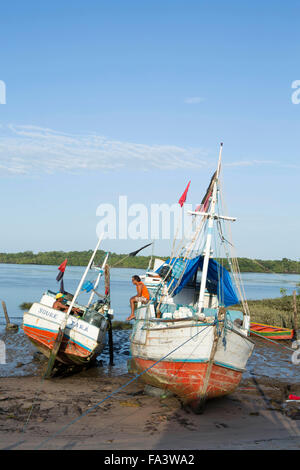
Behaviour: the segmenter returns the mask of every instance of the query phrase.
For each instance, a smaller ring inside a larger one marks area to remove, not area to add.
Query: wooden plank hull
[[[141,309],[131,337],[131,371],[138,373],[143,372],[140,379],[146,384],[168,390],[179,396],[183,402],[197,408],[205,392],[206,398],[213,398],[228,394],[234,391],[240,381],[248,359],[252,353],[254,346],[253,342],[248,337],[246,331],[241,330],[237,331],[232,327],[227,327],[218,338],[217,345],[214,354],[212,367],[208,375],[206,374],[213,346],[216,328],[215,324],[208,324],[193,320],[171,322],[154,320],[145,322],[146,309]],[[207,390],[204,381],[206,376]]]
[[[294,336],[294,330],[292,329],[283,328],[270,325],[263,324],[254,322],[250,322],[250,334],[255,335],[259,335],[266,338],[277,340],[285,340],[292,339]]]
[[[170,391],[180,397],[183,402],[189,405],[196,410],[200,402],[200,397],[208,365],[208,362],[204,363],[198,362],[181,362],[163,361],[152,367],[155,362],[136,357],[132,359],[131,368],[135,372],[139,373],[148,369],[140,378],[144,383]],[[232,370],[228,368],[213,364],[211,373],[209,378],[206,396],[208,399],[222,396],[229,394],[234,391],[239,384],[242,376],[242,371]]]
[[[84,364],[89,362],[99,354],[100,354],[102,349],[100,345],[91,351],[80,345],[75,343],[64,335],[59,351],[57,355],[57,360],[65,364]],[[47,357],[49,357],[56,339],[57,333],[44,330],[38,330],[32,327],[28,327],[24,325],[23,329],[25,333],[34,346]]]
[[[57,356],[57,360],[65,364],[86,364],[93,360],[103,349],[105,345],[106,324],[101,328],[89,324],[70,315]],[[23,330],[35,347],[47,357],[49,357],[54,345],[64,313],[43,305],[35,303],[31,308],[30,311],[25,313],[23,319]]]

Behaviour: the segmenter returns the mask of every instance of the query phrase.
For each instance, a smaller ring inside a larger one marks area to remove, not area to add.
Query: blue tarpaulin
[[[219,304],[226,307],[230,305],[233,305],[239,302],[233,286],[229,272],[212,258],[209,260],[206,287],[209,292],[218,295]],[[199,267],[202,270],[204,258],[203,256],[199,256],[192,259],[175,258],[169,259],[157,271],[158,275],[163,266],[169,266],[172,268],[171,277],[168,282],[168,284],[171,288],[177,286],[172,295],[178,294],[194,276]],[[180,281],[178,286],[178,281]]]

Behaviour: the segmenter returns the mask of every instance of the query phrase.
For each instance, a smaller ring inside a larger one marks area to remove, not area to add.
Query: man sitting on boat
[[[52,308],[65,312],[68,310],[68,307],[65,302],[64,296],[62,293],[58,293],[56,296],[56,299],[52,307]]]
[[[60,293],[59,293],[56,295],[56,299],[52,307],[52,308],[65,312],[67,312],[69,307],[68,306],[66,303],[66,300],[64,294]],[[71,314],[80,315],[81,317],[82,313],[79,308],[73,307],[71,313],[70,311]]]
[[[139,276],[135,275],[132,278],[132,282],[136,287],[137,291],[137,295],[130,298],[131,315],[125,320],[129,321],[135,318],[134,312],[135,308],[135,304],[138,302],[145,304],[149,301],[150,297],[149,292],[147,288],[141,280]]]

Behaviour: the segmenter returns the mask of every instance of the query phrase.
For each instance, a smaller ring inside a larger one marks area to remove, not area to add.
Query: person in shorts
[[[129,321],[135,318],[134,312],[135,310],[135,304],[138,302],[142,302],[140,303],[145,304],[149,301],[150,297],[149,292],[147,288],[141,280],[139,276],[135,275],[132,278],[132,282],[136,287],[137,291],[137,295],[130,298],[131,315],[125,320]]]

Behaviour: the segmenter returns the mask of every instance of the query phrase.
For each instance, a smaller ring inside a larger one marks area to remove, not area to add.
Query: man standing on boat
[[[141,280],[139,276],[135,275],[132,278],[132,282],[136,287],[137,291],[137,295],[130,298],[131,315],[125,320],[129,321],[135,318],[134,312],[135,308],[135,303],[140,302],[143,304],[145,304],[149,301],[150,297],[149,292],[147,288]]]

